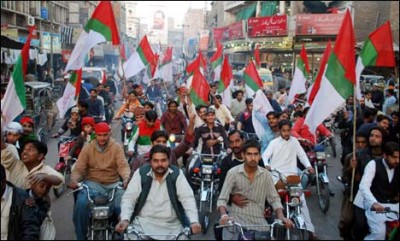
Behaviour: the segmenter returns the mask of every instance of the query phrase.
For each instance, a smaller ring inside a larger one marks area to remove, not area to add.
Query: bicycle
[[[174,238],[170,240],[185,240],[190,239],[191,234],[192,236],[192,232],[190,227],[186,227],[182,229],[179,233],[175,234],[150,234],[141,232],[135,229],[134,225],[129,225],[126,231],[124,232],[126,233],[125,238],[127,240],[151,240],[156,239],[155,237],[163,238],[167,237],[171,237]]]
[[[230,228],[232,229],[228,231],[233,234],[235,233],[239,233],[239,237],[236,237],[236,235],[232,236],[233,239],[238,240],[280,240],[284,238],[283,235],[283,231],[279,236],[279,229],[285,228],[284,227],[284,225],[282,221],[278,219],[276,219],[272,224],[264,225],[243,225],[237,222],[229,221],[228,220],[228,224],[222,225],[217,226],[216,228]],[[256,227],[266,228],[270,229],[267,231],[247,230],[247,228],[257,228]],[[280,225],[277,228],[276,225]]]

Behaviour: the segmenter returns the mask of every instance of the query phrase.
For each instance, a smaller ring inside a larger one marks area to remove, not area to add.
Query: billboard
[[[264,17],[254,18],[249,18],[248,21],[248,36],[251,37],[274,36],[283,36],[287,35],[287,15],[283,15],[281,16]]]
[[[168,19],[165,12],[162,8],[153,8],[152,12],[149,26],[150,26],[147,35],[149,42],[153,44],[157,44],[160,43],[164,45],[168,44]]]
[[[337,35],[339,31],[342,21],[344,17],[344,14],[300,14],[296,16],[296,35]]]

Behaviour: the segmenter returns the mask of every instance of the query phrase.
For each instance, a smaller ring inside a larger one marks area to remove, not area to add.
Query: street
[[[318,205],[318,199],[316,193],[316,186],[311,186],[311,196],[307,198],[307,202],[311,217],[316,230],[316,233],[321,240],[339,240],[340,238],[337,226],[339,218],[342,198],[342,184],[336,179],[336,175],[340,175],[341,169],[339,158],[328,157],[328,168],[331,190],[335,193],[335,197],[331,197],[329,210],[326,214],[322,213]],[[60,198],[56,198],[52,191],[50,194],[52,198],[52,215],[56,228],[56,239],[61,240],[76,240],[73,223],[73,195],[66,195],[72,190],[68,189]],[[57,139],[49,138],[48,145],[49,151],[47,155],[46,162],[49,166],[55,167],[57,160]],[[215,239],[212,226],[211,224],[206,235],[200,234],[192,236],[192,239],[203,240],[208,240]],[[114,122],[112,125],[112,135],[115,140],[120,140],[120,126],[119,122]],[[58,120],[53,130],[53,131],[57,130],[63,123],[63,120]],[[211,223],[216,222],[219,217],[216,212],[213,213]],[[336,140],[338,153],[341,153],[340,140]],[[330,154],[330,148],[328,148],[327,153]]]

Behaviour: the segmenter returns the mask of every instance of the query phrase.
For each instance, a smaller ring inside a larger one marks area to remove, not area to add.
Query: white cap
[[[17,133],[21,133],[23,132],[23,128],[21,124],[17,122],[12,122],[7,125],[6,130],[8,132]]]

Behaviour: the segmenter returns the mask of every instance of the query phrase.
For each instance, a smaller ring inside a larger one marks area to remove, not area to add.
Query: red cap
[[[82,128],[86,125],[88,124],[92,126],[93,127],[95,127],[95,121],[93,117],[83,117],[82,120]]]
[[[30,123],[33,127],[34,123],[34,122],[32,118],[27,116],[26,116],[22,118],[21,117],[20,123],[21,125],[27,122],[28,123]]]
[[[109,125],[105,122],[99,122],[101,123],[97,123],[95,126],[95,132],[96,134],[101,133],[107,133],[111,130],[110,129]]]

